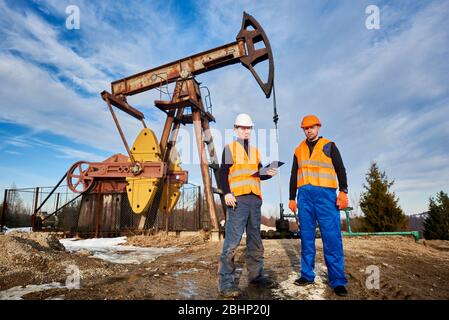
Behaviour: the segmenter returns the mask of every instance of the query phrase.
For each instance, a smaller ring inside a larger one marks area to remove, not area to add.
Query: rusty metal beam
[[[142,121],[145,128],[145,124],[143,121],[144,117],[143,113],[131,106],[124,100],[112,95],[106,91],[102,91],[101,95],[104,101],[108,103],[108,101],[114,106],[135,118]]]
[[[89,163],[88,175],[92,178],[99,179],[111,179],[131,177],[137,177],[131,171],[131,163],[128,162],[124,163],[117,162],[109,163],[102,162],[98,163]],[[169,177],[170,181],[186,183],[188,174],[187,171],[167,171],[167,162],[141,162],[142,170],[138,176],[144,178],[160,178]]]
[[[162,158],[165,159],[166,149],[170,135],[172,131],[172,126],[175,118],[176,110],[178,109],[172,108],[174,109],[169,109],[163,131],[161,136],[160,145],[161,150],[162,154]],[[185,82],[183,81],[178,81],[175,86],[173,97],[171,101],[171,102],[175,104],[179,102],[179,97],[183,91],[183,89]],[[168,104],[166,102],[162,101],[160,102],[166,104]],[[178,114],[179,116],[179,112],[178,110]]]
[[[85,162],[88,166],[88,168],[80,174],[75,175],[72,169],[67,172],[67,178],[68,186],[73,192],[82,193],[90,190],[91,187],[98,183],[106,180],[110,181],[114,181],[118,183],[127,182],[124,180],[128,177],[135,177],[136,175],[132,173],[132,164],[128,162],[109,162],[91,163]],[[186,183],[188,179],[188,171],[167,171],[168,167],[166,162],[145,162],[141,164],[141,171],[138,176],[144,178],[167,178],[172,183]],[[89,182],[80,190],[76,189],[80,181],[89,178]],[[89,193],[97,193],[98,191],[95,186],[95,190]],[[75,185],[71,179],[77,179]],[[119,189],[122,186],[117,185]],[[79,163],[78,161],[75,165]]]
[[[171,130],[171,129],[173,123],[176,110],[172,109],[168,112],[167,117],[164,126],[160,141],[160,148],[162,153],[162,157],[164,157],[165,151]]]
[[[86,175],[87,175],[91,178],[117,178],[136,177],[136,175],[132,173],[132,164],[129,162],[113,162],[109,163],[101,162],[95,163],[89,162],[89,168]],[[161,178],[165,176],[167,168],[167,164],[163,162],[144,162],[140,164],[142,169],[138,176],[148,178]]]
[[[203,180],[204,190],[210,218],[211,226],[212,231],[218,231],[218,222],[217,213],[215,207],[214,197],[212,191],[211,176],[210,178],[209,170],[203,137],[202,127],[202,123],[200,111],[196,110],[198,111],[193,111],[193,120],[194,128],[200,161],[200,167]]]
[[[264,92],[268,99],[271,94],[274,78],[274,61],[271,46],[266,33],[254,17],[244,12],[242,21],[242,25],[240,30],[236,37],[236,41],[213,49],[209,50],[148,70],[117,80],[111,83],[111,88],[113,95],[124,97],[167,85],[180,79],[185,79],[209,71],[240,62],[249,69]],[[254,67],[259,63],[266,60],[269,62],[268,78],[266,82],[261,79]],[[264,43],[264,47],[258,46],[256,50],[255,44],[260,42]]]
[[[155,100],[155,106],[159,109],[165,112],[165,111],[174,109],[183,108],[190,106],[197,107],[195,108],[200,108],[200,107],[197,102],[193,100],[188,98],[183,99],[176,102],[167,101],[159,100]]]
[[[222,191],[221,192],[222,188],[219,175],[219,163],[217,155],[213,141],[213,138],[210,130],[209,121],[203,121],[202,123],[204,134],[205,140],[208,141],[207,146],[209,151],[210,159],[212,163],[211,166],[213,169],[214,175],[216,182],[217,188],[212,190],[219,194],[221,204],[224,216],[226,217],[226,205],[224,195]]]
[[[107,104],[107,105],[115,123],[118,130],[123,143],[130,159],[134,167],[136,164],[136,162],[134,157],[130,150],[129,146],[124,135],[120,125],[112,107],[112,101],[110,100],[108,95],[102,95],[103,98]]]
[[[159,87],[164,84],[172,83],[182,77],[196,75],[225,66],[240,62],[240,58],[247,55],[243,38],[234,42],[209,50],[154,68],[140,73],[129,76],[111,83],[111,88],[113,95],[121,95],[125,96],[132,95]]]

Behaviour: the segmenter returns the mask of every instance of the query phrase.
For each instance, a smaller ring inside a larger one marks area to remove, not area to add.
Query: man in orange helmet
[[[324,256],[328,271],[328,280],[335,293],[340,296],[347,296],[346,286],[347,282],[344,272],[344,258],[340,224],[340,210],[346,209],[348,205],[346,171],[340,154],[334,142],[318,135],[321,125],[320,120],[314,115],[308,115],[303,118],[301,125],[306,137],[295,150],[290,180],[290,187],[289,208],[294,212],[299,211],[301,246],[301,273],[295,284],[301,286],[313,284],[314,280],[316,222],[318,221],[323,244]],[[337,182],[337,176],[340,193],[336,196]]]

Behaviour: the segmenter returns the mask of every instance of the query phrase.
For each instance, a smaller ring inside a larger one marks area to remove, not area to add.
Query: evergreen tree
[[[442,191],[436,194],[436,198],[430,197],[429,206],[429,212],[427,217],[424,222],[424,237],[427,239],[434,239],[449,240],[449,199],[448,195]]]
[[[407,220],[402,210],[394,193],[389,190],[394,183],[394,181],[389,182],[385,173],[380,171],[376,163],[373,162],[366,176],[366,182],[363,186],[365,190],[361,195],[360,204],[361,209],[364,214],[363,223],[365,230],[373,232],[384,232],[397,231],[405,228]]]

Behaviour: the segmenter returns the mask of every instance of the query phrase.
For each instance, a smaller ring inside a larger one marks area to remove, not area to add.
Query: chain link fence
[[[34,231],[47,231],[64,232],[69,236],[92,237],[109,237],[130,234],[137,234],[148,231],[139,229],[142,217],[132,212],[126,193],[92,194],[81,195],[70,191],[66,186],[60,186],[51,193],[53,187],[44,187],[21,189],[11,189],[5,190],[4,201],[0,208],[0,225],[9,228],[33,227]],[[181,189],[181,195],[176,205],[170,214],[165,215],[159,210],[156,220],[152,229],[174,231],[196,231],[209,228],[209,218],[204,199],[201,194],[201,187],[191,184],[185,184]]]
[[[0,208],[0,226],[8,228],[15,228],[32,227],[33,221],[43,230],[60,230],[73,228],[77,222],[77,218],[80,206],[80,199],[79,194],[74,193],[66,186],[59,186],[58,188],[50,187],[23,188],[19,189],[5,189],[4,200]],[[33,213],[36,213],[34,218]]]
[[[205,227],[204,218],[201,213],[202,211],[202,200],[200,187],[192,184],[185,184],[182,188],[180,198],[170,214],[166,215],[159,211],[156,219],[155,228],[164,230],[175,231],[196,231]]]

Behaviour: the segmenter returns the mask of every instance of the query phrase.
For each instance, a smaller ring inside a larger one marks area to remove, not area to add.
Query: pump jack
[[[187,181],[187,172],[180,169],[175,146],[180,125],[193,124],[195,133],[206,200],[212,230],[217,231],[219,227],[213,193],[219,194],[224,213],[226,207],[218,175],[219,164],[214,146],[213,138],[210,132],[210,122],[216,122],[215,118],[203,105],[200,88],[195,76],[239,62],[251,72],[267,98],[271,95],[274,77],[274,63],[271,47],[263,28],[252,16],[244,12],[241,28],[234,42],[175,61],[170,63],[111,82],[111,93],[104,91],[100,94],[108,106],[129,157],[115,155],[101,163],[77,162],[68,170],[67,179],[69,187],[75,192],[103,193],[110,191],[126,191],[133,211],[142,215],[138,229],[146,229],[153,226],[158,210],[169,212],[176,203],[181,185]],[[171,101],[155,100],[155,106],[167,115],[159,144],[152,130],[148,129],[145,123],[143,113],[131,106],[126,97],[164,86],[175,82],[174,90],[171,95]],[[144,128],[139,135],[131,149],[129,147],[112,107],[115,107],[142,122]],[[254,68],[258,63],[268,60],[268,77],[264,82]],[[212,185],[209,167],[213,170],[216,182],[216,189]],[[263,43],[264,47],[256,49],[255,43]],[[206,154],[206,146],[208,151],[210,163]],[[191,109],[190,113],[185,112],[187,108]]]

